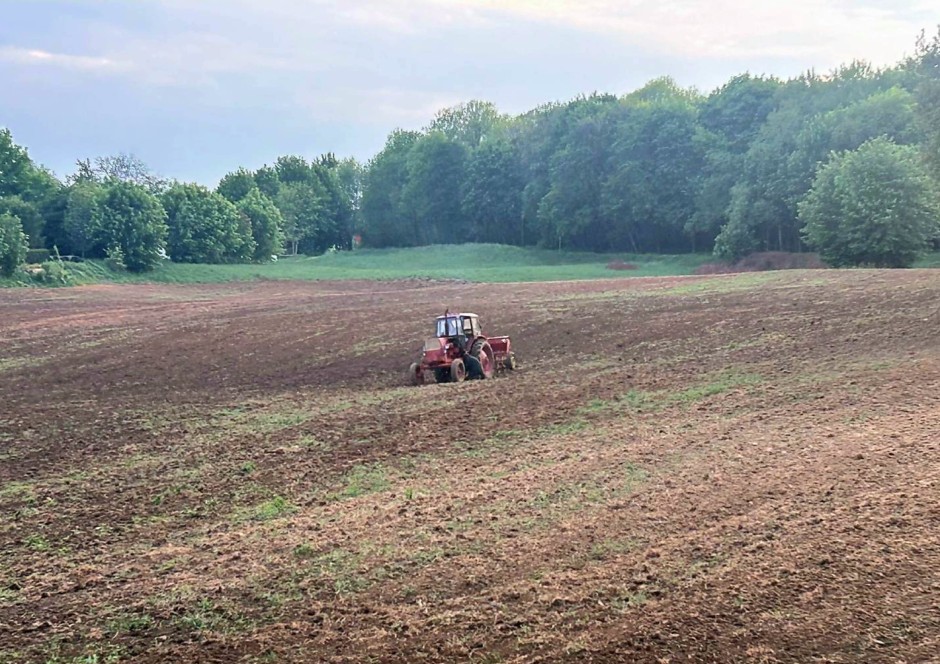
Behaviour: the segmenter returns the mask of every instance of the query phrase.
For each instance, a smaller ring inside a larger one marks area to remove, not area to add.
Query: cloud
[[[31,49],[8,46],[0,46],[0,61],[23,65],[49,66],[73,70],[94,71],[117,71],[126,69],[126,64],[104,57],[55,53],[39,49]]]
[[[457,0],[464,4],[500,15],[571,26],[584,30],[611,35],[672,55],[715,59],[769,57],[815,59],[820,66],[830,66],[846,60],[863,58],[879,64],[892,64],[904,55],[903,45],[910,45],[917,33],[940,22],[940,5],[924,0],[783,0],[758,2],[742,0],[609,0]]]

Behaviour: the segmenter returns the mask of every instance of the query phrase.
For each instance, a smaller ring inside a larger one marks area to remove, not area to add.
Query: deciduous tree
[[[940,214],[934,185],[920,162],[916,148],[896,145],[887,138],[877,138],[863,144],[859,149],[834,155],[818,172],[811,190],[799,207],[800,216],[805,224],[804,234],[808,243],[818,250],[823,259],[835,266],[908,267],[927,247],[927,242],[937,233]]]

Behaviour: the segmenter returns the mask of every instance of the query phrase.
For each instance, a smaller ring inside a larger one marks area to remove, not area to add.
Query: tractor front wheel
[[[462,359],[458,359],[453,360],[450,369],[450,377],[452,382],[459,383],[464,381],[467,374],[465,365]]]
[[[511,371],[517,369],[517,363],[515,355],[512,351],[507,356],[504,361],[504,368]]]
[[[425,384],[425,376],[420,364],[416,363],[412,363],[409,369],[409,374],[412,385],[418,386]]]

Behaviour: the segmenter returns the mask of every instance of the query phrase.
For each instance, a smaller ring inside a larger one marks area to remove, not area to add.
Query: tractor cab
[[[464,337],[470,339],[474,339],[478,337],[482,334],[477,314],[464,313],[460,314],[450,314],[436,318],[436,338],[456,339],[460,337]]]

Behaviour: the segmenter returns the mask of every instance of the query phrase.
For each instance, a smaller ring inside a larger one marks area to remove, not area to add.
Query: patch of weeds
[[[99,649],[97,648],[90,652],[80,655],[67,656],[62,654],[61,649],[61,644],[57,642],[48,649],[44,660],[45,664],[116,664],[122,661],[125,656],[125,650],[120,646],[112,645]]]
[[[619,597],[613,600],[611,604],[618,612],[625,612],[642,606],[647,603],[648,599],[647,595],[642,590],[634,593],[630,593]]]
[[[405,489],[404,494],[404,500],[409,501],[413,500],[414,496],[414,492],[413,488],[409,487]]]
[[[363,560],[363,553],[354,553],[340,549],[337,549],[319,556],[311,562],[312,569],[318,577],[332,580],[334,592],[339,595],[356,593],[368,587],[371,583],[368,577],[357,572]]]
[[[344,476],[345,487],[338,492],[328,496],[332,500],[345,500],[383,491],[389,488],[390,484],[386,469],[380,464],[372,464],[370,465],[357,465]]]
[[[177,559],[170,559],[160,564],[157,569],[157,573],[160,574],[169,572],[173,570],[177,567],[178,563]]]
[[[51,548],[47,539],[40,535],[32,535],[27,537],[25,541],[26,546],[30,549],[38,552],[47,551]]]
[[[111,636],[115,636],[133,634],[139,634],[151,628],[154,624],[154,620],[149,614],[143,613],[120,613],[109,620],[106,625],[106,633]]]
[[[583,653],[587,651],[587,645],[580,641],[574,641],[567,644],[564,650],[565,654],[570,655],[575,655]]]
[[[229,608],[214,602],[207,598],[202,598],[192,607],[176,618],[175,622],[188,630],[199,633],[212,632],[230,633],[237,630],[243,622],[242,617]]]
[[[334,591],[337,595],[352,594],[365,590],[371,584],[370,580],[362,576],[356,575],[338,577],[334,581]]]
[[[298,558],[303,559],[309,559],[316,556],[315,549],[308,543],[302,543],[293,548],[293,555]]]
[[[248,520],[261,521],[267,521],[286,516],[295,512],[297,508],[291,504],[284,498],[280,496],[276,496],[256,506],[242,516]]]
[[[0,586],[0,605],[11,604],[19,599],[19,592],[10,586]]]
[[[255,472],[256,468],[257,468],[255,463],[251,461],[247,461],[241,465],[239,469],[239,473],[244,476],[250,475],[251,473]]]
[[[652,393],[633,389],[620,396],[619,401],[631,410],[639,412],[645,412],[655,409],[657,405],[655,396]]]
[[[587,405],[578,410],[583,413],[592,413],[605,411],[610,409],[612,405],[611,402],[596,398],[589,401]]]
[[[573,492],[571,487],[560,487],[549,493],[544,491],[539,491],[534,498],[529,501],[530,506],[539,510],[544,510],[566,502],[572,497]]]
[[[35,493],[35,485],[31,482],[9,482],[0,487],[0,498],[11,498],[24,500],[27,504],[31,504],[35,503],[37,499]]]
[[[502,656],[497,653],[490,653],[486,654],[473,656],[470,660],[473,664],[501,664],[506,661]]]
[[[605,560],[612,556],[626,552],[634,548],[635,544],[631,541],[609,540],[604,540],[593,545],[589,553],[589,558],[598,561]]]
[[[155,495],[151,499],[151,504],[158,506],[163,504],[170,498],[181,494],[185,487],[181,485],[174,485]]]
[[[690,404],[712,396],[726,392],[738,387],[758,384],[763,380],[760,375],[731,372],[726,372],[711,382],[674,393],[670,395],[670,401],[682,404]]]
[[[647,481],[649,477],[649,473],[645,470],[632,464],[627,465],[622,487],[622,493],[629,493],[635,490],[641,484]]]
[[[577,419],[566,423],[550,425],[538,429],[538,434],[545,436],[562,435],[571,434],[583,431],[589,427],[589,423],[581,419]]]
[[[249,431],[257,433],[270,433],[302,424],[311,419],[311,414],[306,412],[296,411],[291,412],[287,412],[260,414],[250,419],[245,425]]]
[[[300,438],[297,442],[298,445],[308,450],[313,450],[326,451],[332,448],[331,444],[320,440],[313,436],[305,435]]]
[[[444,549],[439,547],[434,547],[436,548],[421,550],[415,553],[410,556],[410,560],[418,566],[423,567],[431,564],[446,557],[446,553]]]

